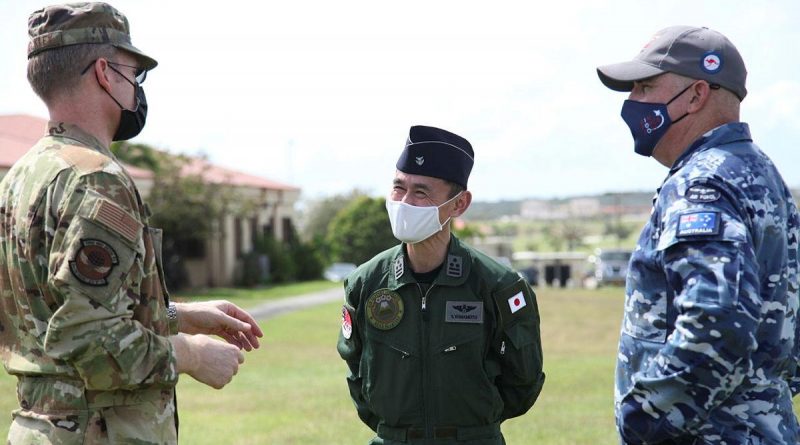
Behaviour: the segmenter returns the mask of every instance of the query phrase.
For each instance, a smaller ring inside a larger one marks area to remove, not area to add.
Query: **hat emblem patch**
[[[722,66],[722,60],[720,56],[716,53],[711,52],[705,55],[702,59],[702,69],[707,73],[711,74],[719,72]]]
[[[420,156],[415,158],[415,161],[417,165],[421,166],[423,165],[425,161],[424,156]]]

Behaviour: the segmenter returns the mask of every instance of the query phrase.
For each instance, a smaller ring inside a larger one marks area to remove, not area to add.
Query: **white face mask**
[[[418,243],[428,238],[442,230],[444,224],[450,220],[449,216],[444,223],[439,223],[439,218],[438,209],[458,197],[460,193],[439,206],[428,206],[420,207],[389,199],[386,200],[386,206],[394,236],[399,240],[406,243]]]

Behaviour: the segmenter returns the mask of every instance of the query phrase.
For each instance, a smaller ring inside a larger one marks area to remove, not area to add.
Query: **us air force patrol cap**
[[[132,45],[130,35],[129,23],[126,17],[109,4],[98,2],[86,3],[88,2],[47,6],[32,13],[29,18],[29,29],[30,41],[28,47],[28,59],[44,51],[66,46],[78,44],[108,44],[131,53],[141,61],[144,68],[149,70],[156,67],[157,62]]]
[[[440,178],[460,185],[466,190],[469,175],[474,163],[474,154],[471,144],[465,139],[455,134],[438,128],[425,126],[412,126],[405,147],[396,165],[397,170],[410,174]]]
[[[674,73],[716,84],[734,93],[743,101],[747,93],[745,86],[747,73],[743,59],[735,46],[722,34],[704,27],[674,26],[660,30],[632,61],[598,67],[597,72],[601,80],[608,88],[618,91],[632,91],[633,82],[668,72]]]

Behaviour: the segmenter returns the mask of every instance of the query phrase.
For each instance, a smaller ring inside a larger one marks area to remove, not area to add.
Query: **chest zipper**
[[[410,353],[399,348],[395,346],[391,345],[390,346],[390,347],[401,354],[401,360],[404,359],[408,358],[410,355]]]
[[[454,345],[443,350],[444,354],[445,353],[456,351],[457,347]]]
[[[421,360],[423,381],[421,399],[422,401],[426,443],[428,438],[433,438],[433,429],[431,419],[433,412],[433,407],[429,405],[429,401],[430,397],[425,396],[431,393],[432,384],[430,383],[431,376],[427,366],[428,350],[428,341],[427,324],[428,320],[427,303],[427,297],[435,286],[433,282],[424,293],[422,287],[417,283],[418,289],[421,295],[421,316],[422,320],[421,327],[421,335],[420,339],[421,345]]]

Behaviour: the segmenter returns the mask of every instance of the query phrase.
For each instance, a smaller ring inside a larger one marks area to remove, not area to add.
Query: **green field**
[[[187,377],[182,378],[178,390],[182,444],[200,445],[237,444],[339,444],[343,445],[366,444],[372,433],[358,420],[348,395],[344,379],[346,368],[336,353],[335,344],[340,325],[340,307],[337,302],[279,317],[262,323],[266,336],[261,349],[248,354],[246,362],[233,382],[221,391],[208,388]],[[597,290],[539,290],[539,297],[547,381],[540,399],[531,411],[523,417],[506,422],[503,427],[508,444],[578,445],[617,444],[613,418],[613,374],[622,305],[622,291],[618,288]],[[0,378],[0,411],[8,412],[15,406],[13,380],[3,374]],[[7,426],[6,422],[0,426],[0,434],[4,437]]]

